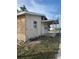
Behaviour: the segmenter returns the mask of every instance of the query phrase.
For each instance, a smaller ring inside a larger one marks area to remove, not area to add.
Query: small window
[[[37,22],[36,21],[32,22],[34,23],[34,28],[37,28]]]

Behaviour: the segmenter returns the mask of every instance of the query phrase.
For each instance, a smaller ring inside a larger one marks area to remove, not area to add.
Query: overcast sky
[[[32,12],[35,12],[40,13],[46,15],[48,19],[53,19],[60,18],[61,12],[61,0],[17,0],[17,7],[19,7],[23,5],[25,5],[28,10]]]

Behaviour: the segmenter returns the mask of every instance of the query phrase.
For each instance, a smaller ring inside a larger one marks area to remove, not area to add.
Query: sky
[[[17,0],[17,8],[18,8],[23,5],[25,5],[28,11],[39,13],[43,14],[49,19],[55,19],[59,18],[60,20],[61,14],[61,0]]]

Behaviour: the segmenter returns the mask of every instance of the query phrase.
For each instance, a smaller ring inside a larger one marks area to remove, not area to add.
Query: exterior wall
[[[28,15],[26,14],[27,15],[22,15],[17,17],[17,39],[20,40],[26,41],[28,39],[37,37],[41,35],[43,35],[48,32],[48,30],[44,28],[48,25],[47,24],[41,23],[41,16]],[[36,21],[37,23],[37,28],[34,28],[34,23],[32,22]]]
[[[17,16],[17,38],[18,40],[22,40],[25,41],[25,16],[23,15],[19,16]]]
[[[46,23],[42,23],[42,35],[46,35],[44,34],[48,33],[48,25]]]
[[[27,18],[26,22],[26,26],[27,30],[26,33],[27,39],[32,38],[34,38],[40,36],[42,31],[41,30],[41,17],[39,16],[27,15],[26,16],[26,20]],[[37,23],[37,28],[34,28],[34,23],[32,22],[36,21]]]

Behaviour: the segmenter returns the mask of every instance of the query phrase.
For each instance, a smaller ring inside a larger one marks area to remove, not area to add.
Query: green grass
[[[49,37],[43,36],[44,37],[40,37],[39,40],[41,40],[41,43],[37,44],[32,47],[28,47],[27,51],[24,46],[26,45],[22,45],[20,49],[19,47],[18,50],[17,55],[18,55],[17,59],[49,59],[53,58],[51,59],[55,58],[55,56],[58,52],[60,41],[60,37],[57,37],[59,36],[52,38],[53,37]]]

